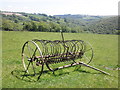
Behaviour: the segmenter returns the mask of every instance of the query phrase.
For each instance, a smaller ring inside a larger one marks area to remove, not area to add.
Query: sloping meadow
[[[87,67],[83,66],[82,65],[79,69],[78,66],[67,68],[61,70],[55,71],[55,75],[51,72],[45,67],[44,70],[48,70],[42,74],[40,80],[38,81],[33,81],[35,80],[37,76],[21,79],[21,75],[25,74],[23,72],[24,69],[22,63],[21,53],[22,47],[25,42],[29,40],[36,39],[57,40],[61,40],[61,36],[60,33],[56,33],[40,32],[23,32],[15,31],[17,32],[11,31],[3,31],[2,34],[2,88],[118,88],[118,66],[119,68],[118,59],[118,35],[108,35],[96,34],[76,33],[64,33],[65,40],[74,40],[72,39],[87,41],[91,44],[94,50],[94,57],[90,65],[105,71],[111,74],[113,76],[106,75],[99,72],[91,69]],[[62,63],[65,65],[66,65],[66,63]]]

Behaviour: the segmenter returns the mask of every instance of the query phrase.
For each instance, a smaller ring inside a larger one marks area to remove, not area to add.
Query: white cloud
[[[6,10],[19,11],[30,12],[35,13],[33,12],[38,13],[38,12],[40,13],[53,14],[51,15],[56,14],[87,14],[104,15],[117,14],[118,10],[118,1],[120,0],[3,0],[2,3],[3,3],[2,6],[2,10]],[[10,7],[11,6],[13,7]]]
[[[10,8],[14,6],[8,5],[8,8]]]

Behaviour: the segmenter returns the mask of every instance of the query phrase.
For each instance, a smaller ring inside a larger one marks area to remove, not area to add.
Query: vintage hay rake
[[[85,66],[109,75],[109,73],[107,73],[101,70],[96,68],[89,65],[88,65],[92,60],[94,55],[93,52],[92,46],[88,43],[81,40],[64,40],[63,34],[61,31],[62,40],[57,40],[53,41],[47,40],[40,40],[36,39],[29,41],[25,42],[25,43],[22,48],[22,60],[25,71],[25,72],[23,76],[23,79],[26,74],[26,73],[34,76],[38,73],[36,72],[39,71],[38,81],[43,71],[44,67],[45,64],[49,70],[53,72],[60,69],[77,65],[83,65]],[[58,64],[64,62],[70,62],[70,64],[68,65],[58,67],[52,67]],[[81,59],[84,57],[86,59]],[[38,67],[39,65],[39,69]]]

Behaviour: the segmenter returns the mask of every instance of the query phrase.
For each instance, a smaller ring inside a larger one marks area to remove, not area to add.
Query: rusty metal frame
[[[25,42],[25,43],[22,48],[22,61],[25,71],[23,78],[26,73],[31,73],[29,72],[30,64],[33,71],[34,77],[36,74],[35,66],[36,67],[40,67],[38,79],[39,80],[44,68],[44,65],[46,65],[49,70],[53,72],[60,69],[69,67],[77,65],[83,65],[85,66],[101,72],[105,74],[111,75],[108,73],[106,73],[106,72],[96,68],[89,65],[88,65],[92,60],[94,55],[92,46],[88,43],[87,43],[82,40],[64,40],[64,37],[62,32],[61,31],[62,40],[57,40],[53,41],[47,40],[40,40],[36,39]],[[51,64],[55,64],[63,62],[68,62],[70,61],[74,61],[71,64],[62,66],[55,68],[54,69],[49,66]],[[90,58],[88,58],[85,54],[86,52],[90,52]],[[82,61],[80,60],[84,57],[86,57],[87,61],[87,62]],[[79,61],[75,61],[78,59],[79,59]],[[89,46],[89,48],[86,47]],[[27,63],[27,64],[25,63],[26,61]]]

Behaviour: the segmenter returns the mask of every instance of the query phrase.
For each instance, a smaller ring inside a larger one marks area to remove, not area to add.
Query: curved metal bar
[[[88,64],[92,61],[93,57],[93,51],[92,46],[88,43],[85,42],[81,40],[63,40],[65,41],[57,40],[53,41],[47,40],[40,40],[36,39],[29,41],[25,42],[25,43],[22,48],[22,56],[24,55],[24,49],[27,44],[28,49],[31,49],[27,51],[33,50],[31,51],[33,51],[32,56],[26,58],[30,59],[34,58],[35,59],[30,62],[32,62],[32,66],[34,73],[36,73],[33,63],[33,61],[37,60],[36,61],[36,65],[42,65],[41,68],[42,66],[39,77],[37,78],[39,79],[42,73],[44,65],[45,64],[50,71],[54,71],[54,68],[52,68],[48,65],[50,64],[54,64],[53,65],[56,63],[71,61],[74,62],[71,65],[74,63],[82,62],[80,61],[76,61],[78,62],[74,61],[77,59],[81,59],[84,55],[85,58],[87,58],[87,65]],[[28,44],[30,43],[34,44],[36,48],[32,50]],[[91,57],[89,58],[85,57],[87,56],[85,55],[87,52],[91,52]],[[28,70],[30,63],[29,63],[27,67],[27,69],[25,65],[24,66],[25,70]],[[39,55],[37,57],[36,54],[37,49],[39,51]],[[91,48],[87,49],[87,45],[91,46],[89,47]],[[24,61],[24,58],[22,57],[23,59],[22,60]],[[32,53],[30,52],[29,52],[30,54]]]
[[[25,44],[23,45],[23,47],[22,47],[22,62],[23,62],[23,65],[25,70],[25,73],[24,72],[23,79],[26,73],[29,73],[29,70],[31,71],[29,68],[30,68],[30,65],[31,65],[31,67],[33,69],[32,71],[33,71],[34,75],[36,75],[35,67],[33,63],[34,63],[34,61],[36,61],[35,63],[37,64],[38,62],[42,62],[40,63],[42,65],[41,70],[39,71],[40,72],[40,76],[42,74],[42,70],[43,70],[44,59],[43,59],[43,56],[41,51],[39,47],[34,41],[31,40],[31,41],[27,41],[27,42],[25,42]],[[36,60],[36,55],[35,55],[37,50],[39,54],[41,56],[41,59],[40,59],[41,61],[38,61],[38,59]],[[27,50],[30,55],[27,57],[27,59],[25,59],[25,53],[26,53],[26,50]],[[28,65],[26,65],[26,63],[25,62],[28,62]],[[28,49],[25,49],[25,48],[28,48]],[[33,47],[31,45],[33,45]],[[31,45],[28,45],[31,44]],[[30,46],[28,47],[28,46]],[[33,47],[35,47],[33,48]],[[31,52],[31,51],[33,51]],[[26,67],[26,66],[28,66]],[[34,49],[35,49],[35,50]],[[29,70],[28,70],[29,69]]]

